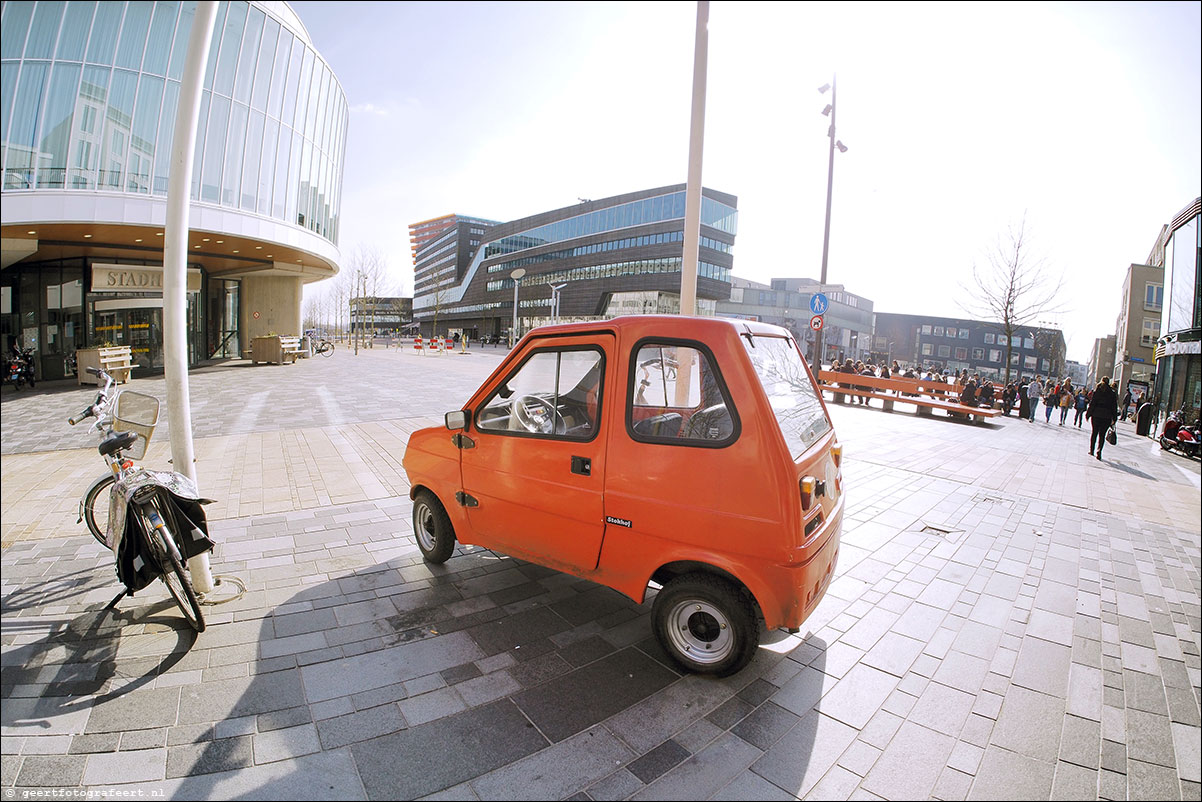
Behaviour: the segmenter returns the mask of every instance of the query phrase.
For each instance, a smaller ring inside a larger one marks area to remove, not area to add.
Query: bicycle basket
[[[153,396],[131,391],[124,391],[118,394],[113,427],[115,431],[130,431],[139,435],[137,443],[128,450],[129,457],[135,460],[143,460],[159,416],[159,400]]]

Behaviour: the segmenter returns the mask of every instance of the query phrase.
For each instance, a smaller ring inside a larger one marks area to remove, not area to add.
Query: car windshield
[[[791,456],[796,460],[818,439],[832,429],[823,406],[806,370],[800,354],[791,339],[783,337],[757,335],[742,338],[747,352],[763,386]]]

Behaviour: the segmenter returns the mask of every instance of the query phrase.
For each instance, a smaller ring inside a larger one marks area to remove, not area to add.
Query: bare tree
[[[998,323],[1006,337],[1005,370],[1004,383],[1009,383],[1014,339],[1022,329],[1040,317],[1060,313],[1064,308],[1062,299],[1063,277],[1052,275],[1045,259],[1037,254],[1031,242],[1024,217],[1017,227],[1011,225],[1005,235],[1000,235],[993,249],[987,253],[985,265],[973,264],[974,286],[960,286],[968,300],[960,304],[972,317]]]

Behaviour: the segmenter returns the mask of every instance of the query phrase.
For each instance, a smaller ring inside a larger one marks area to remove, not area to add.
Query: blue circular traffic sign
[[[810,303],[810,307],[811,311],[818,315],[823,315],[829,306],[828,298],[822,293],[817,293],[811,296]]]

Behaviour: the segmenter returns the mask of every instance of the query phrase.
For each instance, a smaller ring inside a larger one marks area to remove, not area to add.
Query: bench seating
[[[283,360],[287,360],[291,363],[295,363],[296,359],[303,353],[304,353],[300,347],[300,336],[294,337],[280,337],[281,351],[281,356]]]
[[[833,393],[838,401],[844,395],[883,400],[885,411],[892,411],[894,402],[915,405],[919,414],[928,415],[936,408],[952,415],[970,417],[979,422],[1000,415],[1002,411],[988,407],[969,407],[958,402],[958,392],[955,388],[943,383],[926,380],[902,378],[882,378],[822,370],[817,374],[823,391]]]

